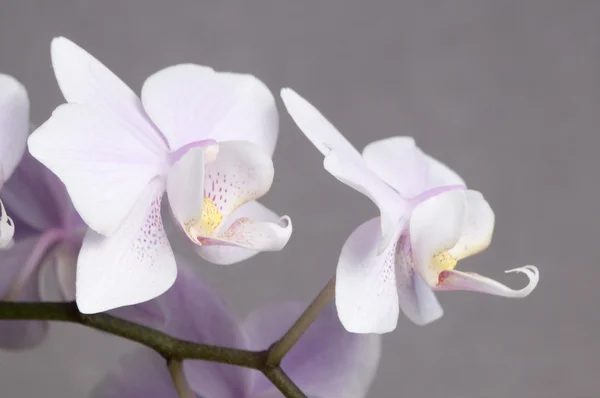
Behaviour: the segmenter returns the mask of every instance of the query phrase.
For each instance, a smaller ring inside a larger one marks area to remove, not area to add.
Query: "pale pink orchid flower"
[[[288,111],[300,129],[325,157],[324,168],[340,181],[369,197],[379,208],[381,215],[364,223],[353,232],[343,246],[337,267],[335,303],[341,322],[348,331],[359,333],[388,333],[396,328],[400,309],[414,323],[422,325],[438,319],[444,313],[433,291],[456,290],[468,290],[508,297],[525,297],[533,291],[539,280],[538,268],[530,265],[506,271],[524,273],[529,279],[528,285],[522,289],[514,290],[496,281],[475,273],[456,270],[457,261],[486,249],[491,241],[495,218],[493,211],[480,192],[467,189],[463,180],[445,165],[422,152],[411,137],[395,137],[373,142],[366,147],[361,155],[329,121],[313,106],[291,89],[286,88],[280,93]]]
[[[164,293],[176,280],[177,268],[161,217],[162,194],[167,193],[172,214],[202,257],[214,263],[227,264],[243,260],[261,251],[280,251],[290,238],[292,227],[288,216],[280,217],[254,200],[270,190],[274,173],[271,157],[278,133],[278,117],[273,96],[262,82],[250,75],[216,71],[206,66],[183,64],[168,67],[152,75],[145,81],[139,97],[111,71],[86,51],[62,36],[53,40],[51,47],[52,63],[59,86],[67,102],[57,108],[46,122],[33,132],[28,141],[30,153],[59,177],[66,187],[76,210],[89,227],[77,259],[76,300],[81,313],[95,313],[147,301]]]

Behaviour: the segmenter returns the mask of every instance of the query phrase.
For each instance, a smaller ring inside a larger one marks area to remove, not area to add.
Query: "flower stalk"
[[[175,338],[157,330],[103,313],[89,315],[80,313],[75,302],[12,302],[0,301],[0,320],[38,320],[68,322],[81,325],[127,339],[149,347],[172,362],[186,359],[211,361],[255,369],[261,371],[287,398],[306,398],[306,396],[278,366],[268,365],[266,361],[267,353],[263,351],[253,351],[196,343]]]
[[[296,343],[315,320],[332,299],[335,293],[335,276],[329,280],[329,281],[313,301],[296,321],[290,329],[285,333],[283,337],[272,345],[268,351],[267,356],[266,363],[270,365],[279,365],[283,358]]]
[[[169,359],[167,362],[167,366],[172,379],[179,398],[196,398],[195,394],[194,394],[186,380],[181,360]]]

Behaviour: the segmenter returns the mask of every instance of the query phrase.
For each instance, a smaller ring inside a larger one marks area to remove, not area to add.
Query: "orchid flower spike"
[[[149,300],[165,292],[175,282],[177,269],[161,216],[161,200],[166,190],[172,213],[201,256],[215,263],[226,264],[242,260],[258,252],[283,249],[291,234],[292,228],[288,217],[277,218],[274,213],[254,201],[269,190],[273,180],[272,154],[278,131],[278,117],[273,97],[267,87],[253,76],[215,71],[208,67],[190,64],[174,65],[151,75],[144,83],[140,100],[126,84],[90,54],[62,36],[53,40],[51,46],[52,62],[58,83],[67,103],[58,107],[49,119],[30,136],[28,143],[31,154],[58,176],[65,185],[78,213],[89,227],[78,258],[76,281],[76,297],[79,308],[83,313],[96,313]]]
[[[343,246],[337,268],[335,303],[341,321],[348,331],[359,333],[387,333],[396,328],[400,308],[407,317],[417,324],[426,324],[439,318],[443,312],[434,294],[435,290],[469,290],[508,297],[525,297],[533,291],[539,280],[538,268],[530,265],[505,272],[521,272],[529,278],[528,286],[519,290],[514,290],[498,282],[474,273],[455,270],[457,261],[483,250],[490,244],[494,225],[494,213],[480,192],[467,189],[463,180],[445,165],[422,152],[410,137],[395,137],[371,143],[364,149],[362,156],[320,112],[291,89],[282,89],[281,95],[289,113],[306,136],[325,155],[324,168],[337,179],[367,196],[379,207],[381,215],[364,223],[353,232]]]
[[[0,188],[10,178],[17,166],[26,148],[26,142],[29,131],[29,99],[24,86],[11,76],[0,74]],[[0,249],[10,248],[13,244],[13,236],[16,229],[12,219],[8,216],[3,203],[0,200]]]
[[[147,324],[175,337],[189,341],[228,347],[260,351],[265,350],[286,332],[305,308],[304,304],[293,302],[276,303],[255,310],[244,320],[237,319],[224,302],[216,295],[179,259],[179,275],[175,284],[167,293],[154,300],[133,307],[154,307],[163,302],[162,308],[167,311],[168,323],[160,325]],[[365,396],[376,374],[381,354],[381,335],[360,335],[349,333],[342,327],[332,304],[326,308],[282,361],[282,368],[307,396],[334,398],[361,398]],[[94,398],[138,398],[147,397],[178,398],[163,357],[146,348],[142,348],[124,356],[119,365],[92,390],[90,396]],[[186,360],[183,364],[184,374],[195,396],[215,398],[269,398],[284,397],[260,371],[206,361]]]

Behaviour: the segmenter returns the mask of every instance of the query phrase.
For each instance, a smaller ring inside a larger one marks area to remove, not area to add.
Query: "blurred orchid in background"
[[[26,147],[26,142],[29,131],[29,100],[26,89],[14,78],[4,74],[0,74],[0,188],[10,178],[22,157]],[[13,221],[7,214],[4,206],[0,200],[0,250],[11,246],[15,227]]]
[[[67,103],[58,107],[50,118],[31,135],[28,142],[31,154],[58,176],[65,185],[77,211],[90,228],[84,238],[77,262],[76,293],[78,307],[82,313],[93,313],[147,301],[165,292],[176,281],[177,269],[160,213],[162,195],[167,192],[172,213],[202,257],[215,263],[228,264],[245,259],[260,251],[281,250],[290,238],[292,227],[288,217],[280,218],[254,200],[264,195],[272,184],[274,172],[271,157],[278,133],[278,117],[273,97],[267,87],[253,76],[215,71],[209,67],[187,64],[168,67],[149,77],[144,84],[140,100],[127,85],[90,54],[65,38],[57,38],[52,41],[52,61],[57,80]]]
[[[264,350],[287,330],[306,306],[296,303],[280,303],[256,310],[240,324],[224,303],[205,286],[190,270],[190,265],[178,258],[179,276],[173,288],[158,298],[139,306],[157,305],[161,300],[163,308],[168,309],[168,320],[162,331],[179,338],[191,341],[230,347],[255,350]],[[325,398],[357,398],[364,397],[375,375],[381,353],[380,336],[351,334],[344,330],[338,319],[332,304],[320,316],[283,360],[282,367],[307,396]],[[144,348],[125,356],[118,367],[95,387],[91,395],[95,398],[140,398],[144,397],[177,398],[177,393],[172,384],[164,359],[152,351]],[[202,361],[186,360],[184,364],[184,373],[191,388],[198,397],[223,398],[272,398],[283,397],[259,371]]]
[[[63,294],[71,300],[74,293],[74,273],[77,256],[86,227],[74,209],[64,186],[57,177],[27,152],[12,177],[0,192],[0,196],[16,222],[15,245],[8,250],[0,252],[0,293],[6,301],[39,301],[44,298],[42,294],[42,265],[53,267]],[[27,347],[41,342],[47,331],[47,323],[38,321],[0,321],[0,346],[11,348]]]
[[[325,157],[324,168],[337,179],[369,197],[380,208],[381,216],[365,222],[352,233],[342,248],[336,274],[336,306],[341,321],[347,330],[358,333],[385,333],[395,329],[400,308],[409,319],[418,324],[433,322],[443,314],[433,290],[470,290],[508,297],[524,297],[531,293],[538,283],[539,275],[536,266],[527,266],[507,271],[524,273],[529,279],[528,286],[519,290],[513,290],[493,280],[474,273],[454,270],[458,261],[485,249],[490,243],[494,225],[494,212],[479,192],[467,189],[462,179],[445,165],[423,153],[410,137],[395,137],[371,143],[364,150],[362,156],[318,110],[292,90],[282,89],[281,95],[288,111],[300,129]]]

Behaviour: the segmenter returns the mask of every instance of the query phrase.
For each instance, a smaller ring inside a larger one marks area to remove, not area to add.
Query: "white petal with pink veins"
[[[82,313],[98,313],[123,306],[145,302],[162,294],[174,283],[177,273],[176,263],[163,227],[160,211],[161,199],[165,184],[159,179],[155,179],[146,188],[127,218],[113,235],[107,238],[89,230],[85,237],[78,259],[76,281],[76,294],[78,307]]]

